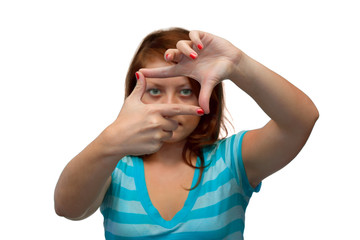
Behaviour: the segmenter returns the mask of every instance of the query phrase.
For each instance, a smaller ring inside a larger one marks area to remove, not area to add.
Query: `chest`
[[[158,211],[163,219],[168,221],[172,219],[183,207],[187,199],[189,194],[189,190],[192,184],[194,176],[194,169],[188,166],[182,167],[176,171],[174,170],[154,169],[150,167],[144,167],[145,179],[146,185],[150,200],[153,205]]]

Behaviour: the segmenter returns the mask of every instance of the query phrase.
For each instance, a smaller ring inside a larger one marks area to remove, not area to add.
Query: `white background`
[[[359,115],[360,46],[359,27],[360,20],[359,5],[354,1],[225,1],[195,1],[191,0],[173,1],[37,1],[9,1],[0,2],[0,102],[1,106],[0,129],[0,156],[1,222],[0,239],[103,239],[102,215],[98,212],[84,221],[74,222],[56,216],[53,206],[53,191],[60,174],[66,164],[115,119],[123,103],[124,80],[130,60],[143,37],[154,30],[175,26],[206,31],[227,39],[252,57],[283,76],[310,96],[320,111],[320,117],[307,144],[293,162],[274,175],[264,180],[262,190],[253,196],[247,211],[245,234],[246,240],[271,239],[281,240],[310,239],[359,239],[359,175]],[[236,131],[261,127],[269,120],[252,99],[226,80],[228,109],[231,113]]]

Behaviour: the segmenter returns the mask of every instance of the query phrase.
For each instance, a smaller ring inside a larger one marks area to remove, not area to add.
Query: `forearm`
[[[115,155],[109,155],[105,146],[102,135],[100,135],[81,152],[77,156],[72,159],[64,169],[58,181],[55,191],[55,208],[57,213],[68,218],[76,219],[87,213],[88,210],[98,197],[106,182],[109,178],[117,163],[121,158],[123,156]]]
[[[239,87],[252,97],[270,118],[280,127],[284,129],[300,130],[309,129],[311,130],[318,116],[318,112],[315,106],[308,96],[301,91],[282,77],[246,55],[242,53],[240,61],[235,65],[234,70],[230,77],[231,80]]]

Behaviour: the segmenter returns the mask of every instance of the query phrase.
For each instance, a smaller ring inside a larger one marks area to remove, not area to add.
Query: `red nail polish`
[[[204,110],[202,109],[198,109],[197,112],[199,115],[204,115]]]
[[[139,75],[136,71],[135,75],[137,80],[139,79]]]
[[[200,44],[197,45],[197,46],[199,50],[203,49],[203,46]]]
[[[165,60],[169,60],[169,58],[170,54],[166,54],[165,58],[167,59]]]
[[[190,56],[193,60],[194,59],[197,57],[197,54],[195,53],[191,53]]]

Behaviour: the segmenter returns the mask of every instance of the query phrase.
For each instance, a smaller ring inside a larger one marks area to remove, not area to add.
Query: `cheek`
[[[144,94],[141,99],[141,101],[145,104],[153,104],[157,102],[157,101],[153,99],[155,98],[152,98],[149,94],[145,93]]]
[[[194,116],[186,115],[185,117],[185,121],[188,125],[190,129],[191,128],[192,131],[197,127],[200,121],[200,117],[196,116]]]
[[[193,95],[191,99],[191,105],[198,105],[198,97],[195,95]]]
[[[143,104],[148,104],[149,102],[147,97],[145,93],[141,98],[141,100],[140,98],[141,102],[145,103]]]

